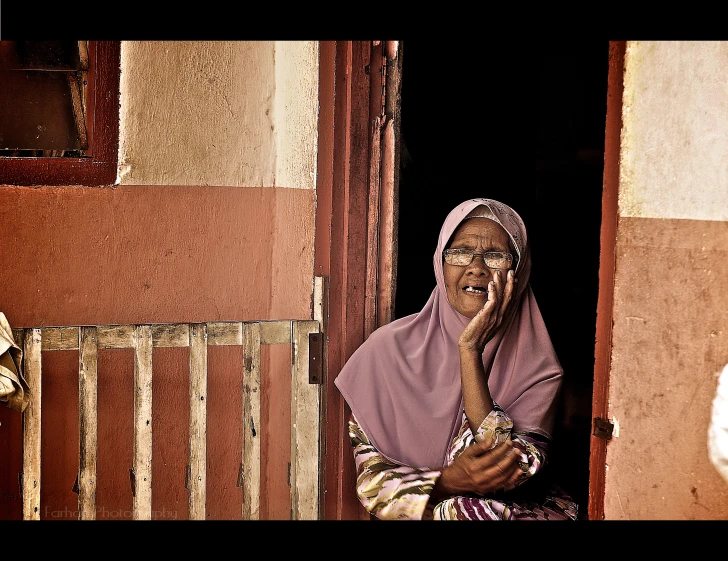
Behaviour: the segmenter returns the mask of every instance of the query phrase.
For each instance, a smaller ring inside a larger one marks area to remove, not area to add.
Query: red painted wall
[[[109,188],[61,187],[0,187],[0,273],[4,288],[0,296],[0,309],[14,328],[21,327],[291,319],[310,319],[313,272],[314,191],[301,189],[156,186],[129,186]],[[41,519],[77,518],[77,495],[71,491],[78,468],[78,351],[43,352]],[[184,486],[187,457],[188,395],[188,348],[154,349],[153,518],[187,518],[187,492]],[[242,349],[238,347],[211,347],[208,352],[208,519],[240,519],[242,491],[236,486],[242,451]],[[131,350],[99,351],[99,433],[97,518],[131,518],[132,495],[129,481],[133,444],[133,359]],[[289,519],[287,469],[290,454],[290,346],[277,345],[263,348],[262,425],[273,428],[262,437],[261,518]],[[0,406],[0,519],[22,518],[18,479],[22,458],[22,414]]]

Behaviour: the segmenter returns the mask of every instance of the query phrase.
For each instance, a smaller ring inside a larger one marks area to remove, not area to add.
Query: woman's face
[[[444,278],[448,300],[455,310],[469,318],[473,318],[486,302],[488,297],[488,283],[495,279],[494,275],[498,269],[491,269],[486,266],[482,257],[476,256],[468,266],[459,266],[443,263]],[[509,244],[509,235],[498,223],[486,218],[471,218],[460,224],[453,235],[448,249],[471,249],[478,253],[494,251],[512,253]],[[505,286],[507,270],[500,269],[502,286]]]

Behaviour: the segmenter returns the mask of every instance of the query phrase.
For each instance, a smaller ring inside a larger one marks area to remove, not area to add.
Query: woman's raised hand
[[[503,272],[499,270],[494,273],[493,278],[488,285],[488,297],[482,309],[473,317],[460,336],[459,345],[461,351],[475,351],[482,353],[487,343],[500,326],[506,310],[512,299],[515,289],[516,282],[513,270],[508,270],[505,282],[503,280]]]

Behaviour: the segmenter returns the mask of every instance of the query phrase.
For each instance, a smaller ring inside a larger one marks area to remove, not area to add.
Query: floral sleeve
[[[439,472],[402,465],[386,457],[373,446],[353,416],[349,419],[349,434],[354,452],[357,476],[356,491],[360,502],[369,513],[381,519],[417,520],[422,518],[428,507],[429,498],[435,483],[439,476]]]

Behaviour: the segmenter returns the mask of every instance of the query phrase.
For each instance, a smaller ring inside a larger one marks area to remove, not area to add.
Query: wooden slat
[[[23,414],[23,471],[22,482],[23,520],[40,520],[40,498],[41,436],[41,356],[42,340],[41,329],[25,329],[23,344],[23,364],[24,376],[29,386],[29,403]]]
[[[291,342],[291,320],[283,320],[281,321],[266,321],[260,322],[260,328],[261,344],[286,344]]]
[[[325,333],[325,318],[327,318],[328,312],[326,304],[328,299],[328,277],[316,276],[314,280],[313,309],[313,319],[319,323],[319,328],[322,333]]]
[[[79,327],[48,327],[42,329],[42,351],[75,350],[79,349]]]
[[[398,211],[395,176],[397,172],[394,122],[391,118],[387,123],[383,135],[381,151],[382,165],[381,169],[379,243],[379,269],[377,285],[377,327],[387,324],[394,319],[394,298],[396,286],[397,236]],[[398,87],[394,84],[388,84],[387,93],[387,99],[396,96],[396,92],[391,92],[389,87]]]
[[[187,347],[189,344],[189,325],[185,323],[183,324],[178,323],[176,324],[160,324],[152,326],[153,347]]]
[[[243,324],[240,322],[213,322],[207,324],[207,329],[208,345],[243,345]]]
[[[153,346],[152,337],[152,328],[148,325],[138,325],[133,328],[134,348],[134,465],[132,474],[133,496],[133,519],[138,520],[151,520],[152,506],[152,350]]]
[[[81,327],[78,335],[79,361],[79,476],[78,480],[79,488],[79,520],[96,520],[97,448],[97,327]]]
[[[190,411],[188,487],[189,491],[189,520],[205,520],[206,484],[206,410],[207,388],[207,328],[204,324],[191,324],[189,332],[189,389]]]
[[[370,157],[367,235],[366,281],[365,296],[365,339],[376,329],[377,315],[377,285],[379,269],[379,230],[380,208],[380,151],[382,130],[386,116],[377,114],[384,109],[378,106],[376,110],[376,117],[373,121],[373,127],[371,141],[371,153]],[[372,79],[379,81],[381,74],[375,70],[372,74]],[[381,60],[377,56],[377,61]]]
[[[326,406],[328,395],[327,370],[328,366],[327,355],[328,329],[327,330],[328,314],[329,284],[329,276],[316,276],[314,286],[314,303],[313,314],[314,320],[318,322],[320,332],[323,340],[322,357],[321,363],[322,373],[320,381],[320,403],[318,420],[320,429],[319,448],[319,457],[321,461],[319,465],[320,474],[319,503],[319,518],[324,520],[325,516],[326,487],[324,474],[326,457],[327,415]]]
[[[110,325],[108,326],[98,326],[98,348],[103,349],[109,349],[134,348],[134,325]]]
[[[243,520],[259,520],[260,486],[260,437],[261,433],[260,416],[260,394],[261,374],[260,369],[261,323],[244,323],[243,328],[244,337],[243,358],[243,428],[242,481],[238,483],[243,487],[243,501],[242,516]]]
[[[321,384],[309,384],[308,365],[308,334],[318,332],[318,321],[293,321],[293,352],[291,386],[291,509],[293,520],[319,520],[319,511],[320,451],[319,447],[320,441],[319,420],[321,401]]]
[[[13,334],[13,338],[15,343],[22,348],[24,337],[24,329],[22,328],[11,328],[12,334]]]

